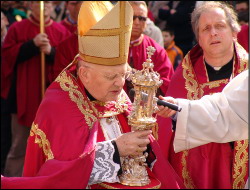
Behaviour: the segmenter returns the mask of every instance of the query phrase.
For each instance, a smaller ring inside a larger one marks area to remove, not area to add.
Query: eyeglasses
[[[139,16],[133,16],[133,20],[135,20],[136,18],[140,19],[138,20],[141,21],[145,22],[147,19],[147,17]]]
[[[110,81],[113,81],[120,76],[124,79],[125,79],[125,80],[129,78],[131,73],[130,72],[126,72],[126,73],[113,74],[109,75],[107,74],[102,76],[105,76],[103,77]]]

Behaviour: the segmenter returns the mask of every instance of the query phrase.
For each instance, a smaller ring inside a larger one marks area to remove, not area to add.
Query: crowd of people
[[[238,123],[244,130],[247,123],[246,112],[238,119],[229,104],[216,113],[234,116],[234,122],[223,123],[218,115],[210,117],[213,122],[207,121],[209,117],[200,117],[204,114],[199,106],[190,107],[193,102],[188,100],[190,111],[194,116],[187,117],[186,113],[170,114],[175,112],[159,107],[161,111],[157,111],[157,135],[150,130],[144,131],[133,131],[128,124],[127,117],[131,110],[133,99],[128,92],[133,88],[129,73],[142,69],[147,57],[147,46],[153,46],[156,50],[151,58],[154,65],[154,71],[158,72],[162,83],[156,93],[156,97],[170,96],[174,98],[193,100],[206,99],[207,95],[221,93],[234,78],[248,71],[249,31],[248,21],[249,13],[249,1],[231,1],[227,2],[207,1],[123,1],[44,1],[44,34],[40,30],[40,1],[1,1],[1,162],[1,188],[87,188],[126,188],[120,182],[124,157],[140,155],[139,152],[146,152],[150,155],[147,160],[151,182],[146,188],[188,188],[207,189],[242,188],[246,187],[249,174],[248,138],[244,135],[226,138],[220,132],[215,138],[208,138],[214,135],[207,129],[215,122],[217,127],[230,123],[227,129]],[[232,94],[246,100],[246,90],[241,93],[230,94],[230,101]],[[45,64],[45,76],[41,74],[41,64]],[[193,125],[204,129],[197,132],[196,128],[192,129]],[[42,95],[42,88],[47,90]],[[170,98],[173,103],[179,103]],[[62,183],[61,178],[67,178]],[[243,84],[246,88],[246,79]],[[184,131],[189,127],[189,131]]]

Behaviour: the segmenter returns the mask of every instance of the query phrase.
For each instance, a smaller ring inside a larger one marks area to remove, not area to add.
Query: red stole
[[[1,97],[7,98],[11,85],[13,77],[14,67],[17,66],[17,85],[16,89],[17,97],[17,108],[18,120],[19,124],[26,126],[31,126],[33,120],[34,120],[37,109],[41,101],[41,61],[40,54],[29,59],[23,62],[16,65],[16,59],[20,48],[23,43],[33,39],[40,31],[38,24],[32,17],[28,19],[24,19],[20,22],[14,23],[9,29],[3,45],[2,52],[1,85]],[[53,47],[57,46],[59,42],[66,38],[70,34],[67,30],[59,24],[50,20],[47,24],[45,28],[45,32],[48,36],[50,43]],[[46,75],[47,77],[52,70],[52,64],[54,63],[49,63],[47,59],[46,64]],[[48,84],[48,77],[45,78]]]
[[[55,62],[53,68],[53,73],[51,78],[50,79],[51,83],[60,73],[60,72],[72,62],[74,58],[78,53],[78,37],[76,33],[72,33],[67,39],[63,41],[58,45],[55,57]]]
[[[133,67],[138,70],[142,70],[143,66],[142,65],[146,60],[148,56],[147,57],[147,52],[146,48],[149,46],[153,46],[156,50],[154,54],[153,54],[151,58],[153,63],[154,63],[154,67],[153,70],[159,73],[160,77],[163,81],[163,83],[160,87],[160,88],[165,95],[166,92],[172,76],[174,72],[172,64],[168,57],[166,52],[164,48],[163,48],[152,39],[149,37],[145,35],[144,34],[139,42],[132,45],[130,45],[128,59],[128,63],[130,63],[130,56],[132,51],[133,63]]]
[[[67,71],[61,74],[50,86],[47,90],[44,98],[40,105],[33,123],[27,147],[24,168],[23,177],[15,178],[1,178],[1,188],[35,188],[33,189],[53,188],[57,189],[74,188],[83,189],[87,186],[94,162],[95,154],[95,146],[97,138],[97,134],[98,126],[96,122],[97,118],[97,111],[87,97],[81,84]]]
[[[232,188],[232,173],[233,151],[228,143],[221,144],[217,143],[211,143],[178,153],[174,153],[172,145],[170,148],[170,162],[184,182],[186,188],[228,188]],[[176,98],[199,99],[204,95],[211,94],[222,91],[222,90],[229,81],[229,79],[225,79],[209,82],[209,81],[205,65],[203,61],[203,51],[197,44],[184,59],[181,67],[179,67],[173,77],[168,89],[167,96],[172,96]],[[235,43],[235,59],[232,76],[234,77],[247,68],[248,56],[241,46]],[[171,125],[167,126],[165,125],[163,130],[170,130]],[[159,134],[164,133],[161,131],[163,127],[159,126]],[[247,169],[247,164],[243,166]],[[200,119],[198,115],[196,119]],[[163,125],[162,121],[159,125]]]

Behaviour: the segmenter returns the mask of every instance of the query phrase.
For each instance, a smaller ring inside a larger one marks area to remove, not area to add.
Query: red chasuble
[[[55,62],[53,68],[53,73],[51,79],[50,77],[51,82],[57,77],[64,68],[68,66],[68,64],[72,62],[74,59],[74,58],[78,53],[79,52],[78,47],[78,37],[76,33],[72,33],[68,38],[63,41],[58,45],[55,57]]]
[[[234,150],[232,150],[229,143],[211,143],[178,153],[174,153],[172,143],[170,149],[171,149],[169,157],[170,162],[181,178],[182,178],[186,188],[211,189],[236,188],[244,188],[246,179],[248,178],[248,140],[244,141],[239,141],[234,143]],[[211,94],[222,91],[222,90],[229,81],[229,79],[224,79],[210,82],[203,59],[203,53],[201,48],[197,45],[186,55],[181,65],[173,76],[166,96],[171,96],[177,98],[183,98],[192,100],[199,99],[204,95]],[[232,78],[248,68],[248,54],[237,42],[235,45],[235,59],[233,65],[233,69]],[[164,134],[171,134],[171,123],[170,119],[163,119],[159,120],[159,134],[160,138],[173,139],[174,135],[166,137]],[[199,119],[198,114],[196,119]],[[163,145],[159,144],[164,148]]]
[[[33,39],[40,31],[39,24],[36,20],[31,17],[29,19],[25,19],[20,22],[14,23],[9,29],[3,45],[2,53],[1,84],[1,97],[7,98],[10,89],[13,76],[14,72],[14,67],[17,66],[17,84],[16,88],[17,98],[17,108],[18,120],[19,124],[26,126],[31,126],[33,120],[34,120],[37,109],[41,101],[41,58],[40,54],[29,59],[21,63],[16,64],[16,59],[20,48],[22,44],[28,41]],[[59,42],[66,38],[70,34],[64,27],[57,23],[51,20],[49,20],[45,25],[45,32],[48,36],[50,43],[53,47],[57,46]],[[46,80],[48,84],[48,76],[52,69],[52,63],[46,62]]]
[[[167,90],[172,76],[174,72],[172,64],[166,53],[165,49],[158,44],[151,38],[145,35],[143,35],[140,39],[138,43],[132,44],[130,45],[128,59],[128,63],[131,64],[131,61],[130,56],[132,52],[133,62],[132,64],[134,68],[138,70],[142,70],[143,66],[142,65],[146,60],[148,56],[147,57],[147,52],[146,48],[149,46],[153,46],[156,50],[154,54],[153,54],[151,58],[153,63],[154,63],[154,71],[158,72],[160,74],[160,78],[163,80],[163,84],[160,87],[161,91],[165,94]],[[126,86],[125,89],[126,91]]]
[[[65,69],[48,88],[37,112],[36,117],[33,123],[28,141],[24,169],[23,177],[1,177],[1,188],[82,188],[86,188],[92,170],[95,154],[95,148],[96,142],[105,140],[103,133],[100,129],[99,119],[104,117],[117,116],[122,128],[123,133],[131,131],[131,127],[127,123],[127,117],[131,109],[131,103],[124,91],[121,94],[117,102],[111,102],[103,103],[96,101],[90,101],[85,92],[82,83],[75,76],[75,66],[73,65],[69,70]],[[185,188],[180,179],[168,162],[165,161],[158,144],[151,135],[151,146],[157,159],[151,172],[158,186],[160,184],[162,188]],[[111,186],[118,187],[122,184],[115,183]]]

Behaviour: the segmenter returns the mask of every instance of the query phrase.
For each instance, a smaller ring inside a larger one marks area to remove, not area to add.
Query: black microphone
[[[157,105],[164,105],[162,106],[167,107],[173,110],[174,110],[179,112],[183,109],[177,105],[167,102],[163,100],[159,100],[157,97]],[[146,102],[148,98],[148,94],[147,94],[143,92],[141,93],[142,95],[142,100]],[[129,96],[132,97],[134,97],[135,93],[135,91],[136,90],[132,89],[129,91]]]

